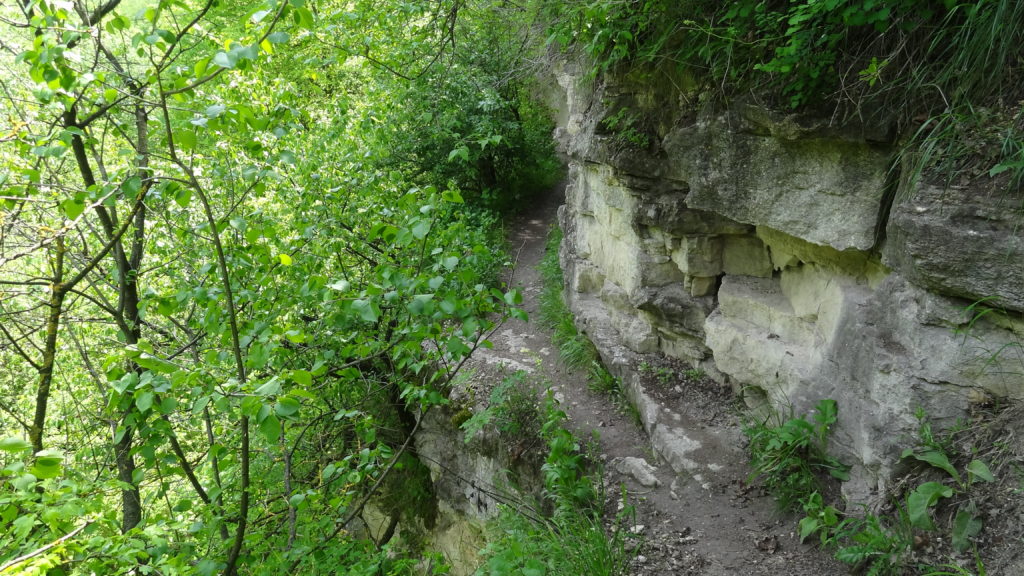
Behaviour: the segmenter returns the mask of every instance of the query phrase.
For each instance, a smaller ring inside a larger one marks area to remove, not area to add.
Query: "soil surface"
[[[588,390],[588,372],[568,368],[562,363],[549,331],[537,323],[511,320],[492,336],[493,349],[479,350],[473,362],[478,382],[514,369],[532,373],[537,381],[549,382],[571,421],[570,425],[582,440],[595,439],[594,449],[605,470],[608,517],[613,519],[622,507],[622,487],[635,512],[628,528],[640,536],[632,573],[637,576],[686,575],[766,575],[814,576],[849,573],[848,568],[813,546],[800,544],[796,532],[797,518],[778,514],[773,500],[747,481],[749,472],[736,399],[729,390],[667,358],[650,356],[635,365],[648,400],[656,402],[672,423],[674,438],[703,448],[684,452],[683,462],[668,462],[652,448],[652,442],[632,411],[606,395]],[[559,187],[513,223],[508,234],[516,264],[512,281],[523,293],[525,311],[537,318],[542,285],[537,266],[544,254],[546,238],[563,200],[564,189]]]

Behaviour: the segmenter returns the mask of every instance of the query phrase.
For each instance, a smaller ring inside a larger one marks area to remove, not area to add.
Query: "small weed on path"
[[[749,447],[754,471],[750,478],[759,478],[772,494],[782,509],[793,509],[822,489],[820,475],[826,473],[841,481],[848,480],[848,468],[827,453],[827,444],[830,427],[837,421],[837,406],[834,400],[827,399],[819,402],[814,411],[811,422],[802,417],[792,417],[774,424],[769,420],[747,424],[743,431],[750,441]]]

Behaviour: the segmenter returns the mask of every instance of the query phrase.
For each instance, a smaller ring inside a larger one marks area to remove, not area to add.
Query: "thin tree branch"
[[[74,537],[95,521],[91,518],[86,520],[83,524],[64,536],[38,549],[24,555],[18,557],[0,566],[0,574],[11,568],[35,557],[41,555]]]

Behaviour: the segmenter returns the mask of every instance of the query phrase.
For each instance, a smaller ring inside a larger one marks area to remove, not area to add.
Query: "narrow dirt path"
[[[522,369],[551,384],[580,439],[597,438],[597,449],[604,462],[610,513],[620,505],[620,486],[624,486],[636,510],[633,531],[642,535],[643,543],[633,567],[633,575],[770,575],[813,576],[848,573],[846,568],[812,546],[801,545],[795,533],[796,519],[777,515],[773,500],[745,483],[748,471],[734,396],[717,384],[665,358],[630,356],[633,374],[629,390],[644,426],[607,396],[589,391],[586,372],[567,368],[561,361],[548,331],[536,322],[509,321],[493,337],[494,348],[480,351],[474,361],[478,370]],[[564,188],[559,186],[513,223],[509,232],[512,253],[518,257],[513,283],[523,291],[525,308],[532,318],[537,317],[542,285],[537,266],[544,255],[546,236],[557,218],[557,207],[563,203]]]

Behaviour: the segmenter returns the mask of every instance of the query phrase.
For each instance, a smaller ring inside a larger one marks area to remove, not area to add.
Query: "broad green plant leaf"
[[[260,386],[255,391],[256,396],[267,397],[276,395],[281,392],[281,386],[280,379],[275,376]]]
[[[818,531],[820,524],[816,518],[809,517],[805,517],[799,521],[800,537],[801,544],[809,537]]]
[[[942,498],[952,497],[953,489],[937,482],[927,482],[917,487],[907,498],[907,511],[911,524],[915,527],[925,530],[934,530],[935,526],[929,514],[929,508],[933,506]]]
[[[274,444],[278,441],[281,431],[281,425],[279,420],[275,414],[269,413],[259,424],[259,429],[262,435],[267,439],[268,443]]]
[[[36,454],[34,464],[29,470],[31,474],[40,479],[54,478],[60,475],[62,466],[63,454],[56,450],[49,449],[41,451]]]
[[[135,400],[135,403],[140,412],[144,413],[150,410],[154,401],[154,395],[152,391],[145,390],[139,393]]]
[[[911,457],[915,459],[945,471],[957,482],[960,483],[960,476],[945,454],[936,450],[927,450],[920,452],[911,449],[907,449],[902,453],[901,458]]]
[[[23,439],[18,437],[7,437],[0,441],[0,450],[8,452],[20,452],[31,448],[31,444]]]
[[[289,396],[281,396],[278,400],[274,408],[276,414],[283,418],[290,418],[299,412],[301,405],[298,400]]]
[[[987,482],[994,482],[995,480],[994,476],[986,464],[980,460],[972,460],[967,467],[969,481],[980,480]]]
[[[135,363],[144,369],[160,373],[170,373],[175,372],[178,368],[174,363],[167,361],[147,353],[143,352],[132,358]]]
[[[971,547],[971,543],[970,539],[978,535],[983,527],[982,519],[977,515],[975,507],[969,503],[959,509],[953,521],[952,542],[954,549],[960,552],[965,552]]]
[[[309,388],[312,384],[312,374],[306,370],[297,369],[291,372],[291,379],[297,384],[305,388]]]
[[[378,314],[371,301],[359,299],[361,300],[354,300],[351,305],[354,312],[358,314],[361,319],[367,322],[376,322],[378,318]]]

